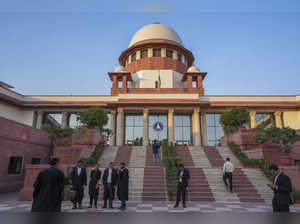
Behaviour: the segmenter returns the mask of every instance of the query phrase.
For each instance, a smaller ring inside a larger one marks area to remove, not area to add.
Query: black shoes
[[[177,208],[178,206],[178,204],[176,204],[175,203],[174,208]]]

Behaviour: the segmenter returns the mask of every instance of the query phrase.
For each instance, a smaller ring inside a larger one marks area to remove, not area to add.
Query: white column
[[[144,109],[143,112],[143,144],[144,146],[148,146],[149,142],[149,135],[148,120],[148,115],[149,111],[148,109]]]
[[[201,144],[200,126],[200,122],[199,115],[200,110],[199,108],[195,108],[193,112],[192,127],[193,133],[193,144],[196,146],[200,146]]]
[[[116,143],[116,126],[115,128],[116,120],[116,112],[117,111],[113,110],[111,112],[111,129],[112,133],[111,138],[111,144],[113,147]]]
[[[44,112],[42,111],[38,111],[37,114],[37,118],[36,127],[37,129],[41,129],[42,123]]]
[[[62,128],[66,128],[68,125],[68,114],[70,113],[66,112],[62,112]]]
[[[117,117],[118,115],[117,124],[117,146],[122,146],[124,143],[124,112],[123,108],[118,108],[118,113]]]
[[[208,144],[207,132],[206,123],[205,112],[201,112],[201,129],[202,137],[203,143],[202,141],[202,146],[207,146]]]
[[[255,128],[256,126],[256,111],[251,111],[249,112],[250,118],[250,128]]]
[[[275,123],[276,127],[281,128],[283,128],[282,119],[281,120],[282,112],[281,111],[277,111],[274,113],[275,117]]]
[[[171,107],[168,111],[168,140],[169,142],[173,142],[174,144],[174,109],[172,108]]]

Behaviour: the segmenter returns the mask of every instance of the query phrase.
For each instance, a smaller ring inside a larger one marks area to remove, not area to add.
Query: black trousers
[[[79,203],[81,205],[82,200],[84,195],[84,187],[82,186],[75,186],[74,189],[76,192],[75,197],[73,202],[76,206],[76,203]]]
[[[114,185],[110,184],[105,184],[104,187],[104,196],[103,194],[104,205],[106,208],[107,204],[107,198],[109,201],[109,207],[112,207],[112,201],[114,198]]]
[[[182,198],[182,204],[185,205],[185,201],[186,191],[187,186],[181,183],[178,183],[177,190],[176,204],[178,205],[180,202]]]
[[[94,205],[93,204],[93,202],[96,207],[97,204],[99,192],[99,189],[93,188],[95,189],[91,189],[89,190],[90,202],[90,206]]]
[[[232,180],[232,173],[230,172],[225,172],[225,174],[223,176],[223,180],[226,186],[228,186],[227,179],[229,179],[229,183],[230,191],[234,190],[233,189]]]
[[[273,198],[272,202],[273,212],[290,212],[289,205],[290,204],[280,204],[278,200],[274,200]]]

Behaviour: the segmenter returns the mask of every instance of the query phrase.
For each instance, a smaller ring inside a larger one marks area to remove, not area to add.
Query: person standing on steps
[[[227,158],[223,166],[223,180],[226,187],[226,188],[228,187],[227,178],[229,181],[229,188],[231,193],[233,193],[233,188],[232,179],[234,168],[233,164],[230,162],[230,158]]]
[[[89,208],[92,208],[94,202],[94,206],[97,210],[97,204],[99,192],[99,181],[101,177],[101,170],[99,168],[99,164],[96,164],[95,168],[91,171],[90,177],[89,188],[90,204]]]
[[[71,209],[77,209],[77,203],[80,210],[82,207],[82,200],[84,196],[84,186],[88,185],[87,184],[87,175],[86,170],[87,169],[83,168],[83,161],[81,160],[79,160],[77,164],[72,170],[71,175],[72,187],[76,192],[75,197],[73,203],[73,208]]]
[[[269,187],[273,190],[274,194],[272,202],[273,212],[288,212],[290,211],[289,207],[292,203],[291,196],[290,198],[290,194],[292,191],[292,186],[290,178],[281,171],[277,166],[272,164],[270,167],[270,169],[273,175],[274,175],[274,179],[272,184],[268,184]]]
[[[177,194],[176,203],[174,206],[174,208],[178,207],[182,197],[182,204],[185,209],[186,207],[185,197],[186,195],[186,189],[188,186],[188,181],[190,177],[189,170],[184,168],[184,167],[181,163],[179,166],[178,174],[178,179]]]
[[[64,189],[64,181],[65,181],[63,172],[57,168],[58,158],[50,158],[50,167],[40,172],[34,184],[33,201],[32,208],[31,212],[61,212],[61,206],[63,197]]]
[[[153,163],[155,164],[159,164],[159,153],[160,145],[158,144],[156,138],[153,142],[152,148],[153,156]]]
[[[126,208],[126,202],[128,199],[128,193],[129,175],[129,170],[125,167],[125,163],[123,162],[122,162],[119,170],[118,171],[118,188],[117,193],[118,197],[121,202],[121,206],[120,208],[121,210],[125,210]]]
[[[107,200],[109,200],[109,208],[113,209],[113,205],[112,205],[115,194],[115,185],[117,184],[118,180],[118,176],[116,169],[113,168],[113,162],[110,162],[108,166],[104,171],[103,178],[102,176],[102,181],[104,188],[103,196],[104,204],[102,208],[107,208]]]

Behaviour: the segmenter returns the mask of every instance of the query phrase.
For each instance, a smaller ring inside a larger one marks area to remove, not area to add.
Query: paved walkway
[[[254,213],[268,213],[272,212],[272,208],[270,204],[256,203],[207,203],[187,202],[187,208],[183,208],[180,206],[177,208],[173,208],[174,203],[166,202],[150,202],[146,203],[138,202],[128,202],[127,206],[127,210],[121,211],[116,208],[120,206],[120,202],[115,202],[114,205],[115,209],[101,209],[103,208],[95,209],[88,209],[88,202],[83,203],[83,209],[72,210],[72,204],[69,202],[63,202],[63,212],[72,212],[76,213],[91,212],[114,213],[179,213],[195,212],[202,213]],[[0,212],[29,212],[31,208],[31,202],[15,202],[13,203],[0,203]],[[292,205],[291,208],[291,212],[295,212],[300,213],[300,205]],[[99,207],[103,206],[99,202]]]

